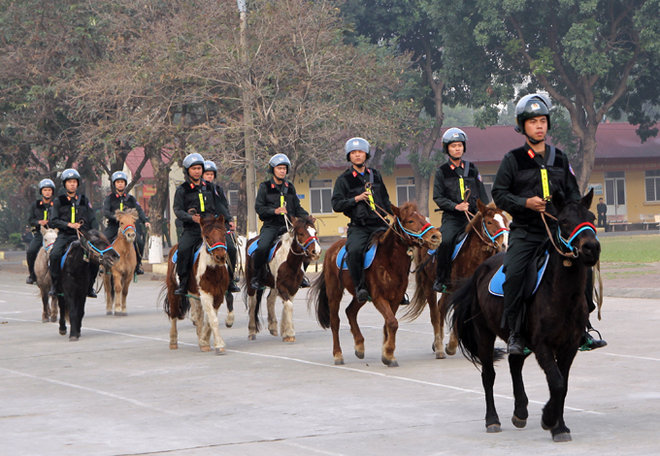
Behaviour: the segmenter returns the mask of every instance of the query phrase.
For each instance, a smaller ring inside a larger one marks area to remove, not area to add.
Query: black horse
[[[71,325],[69,341],[77,341],[80,336],[81,327],[87,295],[91,282],[95,280],[92,270],[98,270],[98,268],[92,268],[90,262],[103,265],[106,270],[110,269],[113,264],[119,257],[111,246],[107,238],[100,232],[96,230],[90,230],[86,232],[81,231],[80,239],[72,243],[63,265],[59,282],[58,297],[58,303],[60,311],[59,332],[62,336],[67,334],[66,320],[67,314]]]
[[[538,362],[545,373],[550,392],[550,398],[543,409],[541,424],[544,430],[551,430],[554,442],[571,441],[570,430],[565,424],[563,414],[570,368],[578,349],[588,316],[585,289],[588,269],[597,263],[601,249],[593,228],[594,215],[588,210],[592,202],[593,190],[578,202],[566,203],[560,193],[554,193],[552,202],[558,213],[557,221],[558,229],[555,244],[561,247],[562,253],[552,246],[545,274],[534,296],[527,301],[522,335],[529,349],[535,353]],[[489,293],[489,281],[503,263],[504,254],[498,254],[480,265],[469,282],[456,292],[450,300],[450,310],[453,310],[452,327],[456,332],[462,352],[475,364],[481,364],[482,378],[486,401],[486,425],[488,433],[501,431],[500,422],[494,405],[493,386],[495,377],[494,362],[504,357],[504,349],[493,349],[496,337],[507,340],[510,333],[507,327],[501,328],[503,308],[502,298]],[[519,428],[525,427],[528,416],[528,402],[522,378],[522,368],[527,355],[508,355],[515,402],[512,423]]]

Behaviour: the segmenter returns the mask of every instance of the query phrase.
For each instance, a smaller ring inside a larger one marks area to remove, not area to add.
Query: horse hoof
[[[229,313],[225,320],[225,324],[227,328],[231,328],[233,326],[235,319],[233,312],[230,315]]]
[[[570,433],[560,433],[558,434],[553,436],[553,441],[556,442],[568,442],[572,441],[572,437],[571,437]]]
[[[445,359],[446,357],[445,353],[441,351],[435,353],[435,358],[438,359]]]
[[[362,351],[355,350],[355,356],[359,359],[364,359],[365,355],[365,353],[366,352]]]
[[[296,340],[295,336],[286,336],[288,337],[283,337],[283,342],[290,343],[292,343],[296,341]]]
[[[106,315],[111,315],[114,313],[111,311],[106,311]]]
[[[221,347],[215,349],[215,355],[224,355],[226,352],[225,348]]]
[[[445,353],[450,356],[454,356],[456,354],[456,350],[455,346],[454,348],[449,347],[449,345],[446,345],[445,348]]]
[[[396,359],[388,359],[384,356],[382,356],[381,359],[382,362],[389,367],[399,367],[399,365]]]
[[[557,427],[558,426],[558,422],[551,426],[546,425],[542,418],[541,422],[541,426],[543,430],[550,431]]]
[[[49,318],[42,318],[42,323],[48,323],[50,321]]]
[[[70,342],[75,342],[79,340],[79,337],[77,336],[70,336],[69,339]]]
[[[175,344],[170,344],[169,346],[170,350],[173,350],[178,349],[178,343],[173,343]]]
[[[501,425],[499,424],[493,424],[488,426],[487,427],[487,433],[498,433],[502,432]]]
[[[343,357],[339,357],[341,358],[335,358],[334,364],[337,365],[344,365],[345,363]]]
[[[212,350],[210,346],[200,346],[200,350],[204,352],[210,352]]]
[[[50,318],[50,322],[54,322],[53,323],[57,322],[57,316],[51,316]]]
[[[511,419],[511,420],[513,424],[516,428],[524,428],[526,425],[527,420],[525,419],[521,419],[513,415]]]
[[[67,334],[67,330],[65,329],[59,329],[59,334],[63,336],[65,336]]]
[[[275,329],[271,330],[270,329],[270,334],[273,336],[277,337],[278,335],[278,331]]]
[[[253,341],[257,339],[256,336],[257,335],[251,334],[249,335],[248,336],[248,340]]]

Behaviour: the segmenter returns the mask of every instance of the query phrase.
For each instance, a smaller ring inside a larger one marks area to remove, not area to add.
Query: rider
[[[214,191],[220,204],[216,205],[217,215],[223,215],[225,219],[225,225],[227,230],[226,239],[227,254],[229,258],[228,270],[230,279],[228,290],[231,293],[239,292],[240,288],[237,286],[234,274],[237,257],[237,252],[233,237],[229,231],[234,231],[236,227],[229,210],[229,203],[222,187],[213,181],[217,178],[217,168],[214,162],[209,160],[205,160],[203,178],[208,184],[214,187]]]
[[[119,228],[119,223],[114,215],[117,210],[136,209],[138,213],[139,219],[147,228],[151,227],[147,217],[138,202],[132,195],[125,193],[128,177],[123,171],[117,171],[111,175],[111,183],[115,191],[110,194],[105,198],[103,208],[103,214],[107,220],[107,227],[104,233],[111,243],[116,239]],[[144,274],[142,267],[142,254],[144,251],[144,237],[140,236],[136,236],[136,250],[137,262],[135,270],[135,274]],[[138,226],[136,226],[136,235]]]
[[[546,144],[546,135],[551,126],[550,119],[551,101],[543,94],[531,94],[521,98],[516,107],[516,131],[524,135],[527,140],[522,147],[512,150],[505,155],[496,176],[492,191],[493,198],[497,206],[505,210],[513,217],[508,248],[504,260],[505,281],[503,285],[504,312],[502,324],[508,324],[510,331],[508,349],[510,354],[524,354],[524,342],[520,334],[523,310],[525,270],[532,261],[539,246],[545,242],[548,236],[540,213],[546,212],[556,217],[556,211],[549,198],[557,190],[563,192],[566,201],[577,201],[581,198],[578,185],[567,156],[560,150]],[[606,341],[594,339],[586,332],[582,342],[591,349],[606,346]],[[549,217],[547,221],[552,233],[556,228],[556,222]]]
[[[81,175],[74,169],[66,169],[61,175],[64,193],[54,199],[51,216],[50,226],[59,230],[57,238],[52,248],[50,256],[50,271],[52,283],[49,295],[55,297],[61,268],[61,259],[68,245],[79,238],[77,230],[86,231],[99,228],[92,205],[85,195],[77,192],[80,186]],[[94,279],[98,275],[99,265],[91,261],[89,265],[92,279],[90,283],[87,296],[95,299],[97,296],[94,290]]]
[[[263,281],[267,273],[266,267],[270,250],[276,238],[287,232],[287,226],[285,218],[298,217],[309,217],[308,213],[300,204],[294,185],[285,179],[291,165],[287,156],[281,153],[273,156],[269,162],[269,168],[272,178],[260,184],[255,201],[255,210],[263,224],[259,236],[259,240],[257,248],[252,255],[253,274],[250,286],[254,289],[259,289],[263,287]]]
[[[490,200],[483,185],[480,173],[475,165],[462,159],[466,151],[467,135],[459,128],[449,128],[442,137],[442,147],[449,160],[436,171],[434,183],[433,200],[443,212],[440,230],[442,234],[442,242],[436,253],[436,264],[437,272],[433,290],[441,293],[446,291],[446,287],[451,281],[451,259],[455,243],[459,234],[464,232],[469,220],[466,214],[466,210],[476,215],[477,209],[476,203],[479,198],[484,204],[488,204]]]
[[[173,294],[181,296],[186,295],[189,273],[193,264],[194,248],[202,242],[202,233],[200,224],[201,218],[207,215],[216,216],[218,207],[221,203],[219,196],[215,191],[215,186],[206,182],[202,177],[204,170],[204,158],[198,153],[191,153],[185,157],[183,161],[184,173],[186,181],[177,188],[174,198],[173,209],[176,216],[183,224],[183,232],[179,240],[177,259],[177,271],[179,279],[179,285]]]
[[[40,227],[48,225],[51,216],[50,209],[53,205],[52,199],[55,189],[55,183],[50,179],[42,179],[39,184],[39,191],[42,198],[33,202],[30,208],[29,224],[32,228],[33,238],[28,246],[26,254],[29,272],[29,275],[26,281],[27,285],[36,283],[36,277],[34,267],[37,255],[42,246],[43,238]]]
[[[348,140],[345,145],[346,160],[350,162],[352,166],[338,177],[334,187],[331,201],[334,212],[341,212],[350,219],[347,235],[346,246],[346,263],[356,291],[355,298],[360,303],[366,302],[370,298],[365,282],[364,258],[369,240],[373,233],[387,227],[387,223],[380,217],[388,216],[391,205],[388,193],[380,174],[376,169],[369,168],[365,165],[370,157],[370,145],[365,139],[356,137]]]

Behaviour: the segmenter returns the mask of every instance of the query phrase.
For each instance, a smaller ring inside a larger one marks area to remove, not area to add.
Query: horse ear
[[[225,220],[223,215],[219,215],[218,217],[217,215],[218,222],[222,225],[226,224],[225,223]]]
[[[586,209],[590,209],[593,199],[593,195],[594,191],[593,186],[588,193],[582,198],[580,202],[582,206],[586,208]]]
[[[552,199],[552,203],[555,208],[559,213],[563,207],[564,207],[565,203],[564,195],[563,194],[560,190],[556,190],[553,194]]]
[[[486,209],[486,207],[479,197],[477,200],[477,207],[479,212],[484,213]]]
[[[393,204],[391,204],[391,206],[392,214],[397,217],[399,217],[400,211],[398,207]]]

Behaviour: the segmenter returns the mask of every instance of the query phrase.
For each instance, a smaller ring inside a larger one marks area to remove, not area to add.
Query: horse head
[[[298,245],[302,248],[304,253],[311,261],[319,260],[322,250],[318,241],[317,232],[315,226],[316,219],[309,215],[308,217],[295,219],[293,225],[293,233]]]
[[[227,260],[226,231],[224,216],[220,215],[221,216],[209,216],[205,217],[200,220],[202,235],[207,253],[211,256],[214,262],[219,265],[225,265]]]
[[[118,209],[115,213],[115,217],[119,224],[119,229],[123,235],[129,243],[133,243],[136,238],[136,231],[135,224],[139,217],[136,209],[131,208],[124,211]]]
[[[47,228],[43,225],[41,228],[41,233],[43,238],[42,242],[42,246],[47,254],[50,254],[50,250],[57,238],[58,234],[58,229],[54,228]]]
[[[392,212],[396,219],[393,225],[393,229],[401,234],[403,239],[411,245],[425,246],[430,250],[437,249],[441,242],[441,235],[438,229],[428,223],[425,217],[417,211],[417,205],[412,202],[406,202],[403,206],[398,207],[391,205]]]
[[[487,243],[489,239],[496,251],[501,252],[506,250],[508,246],[509,226],[509,220],[501,209],[497,208],[494,203],[486,205],[479,199],[477,201],[478,213],[470,224],[479,232],[481,227],[475,225],[480,224],[483,230],[484,240]]]
[[[573,252],[573,256],[581,261],[586,267],[592,267],[599,261],[601,247],[596,235],[596,229],[593,224],[596,216],[589,210],[593,197],[593,188],[579,202],[566,202],[563,195],[558,190],[553,194],[552,203],[557,211],[558,239],[560,246],[565,250]]]
[[[108,269],[112,267],[115,262],[119,259],[119,254],[114,249],[104,234],[97,230],[93,229],[88,231],[81,231],[83,236],[80,240],[83,247],[88,253],[91,260],[101,264],[103,266]]]

